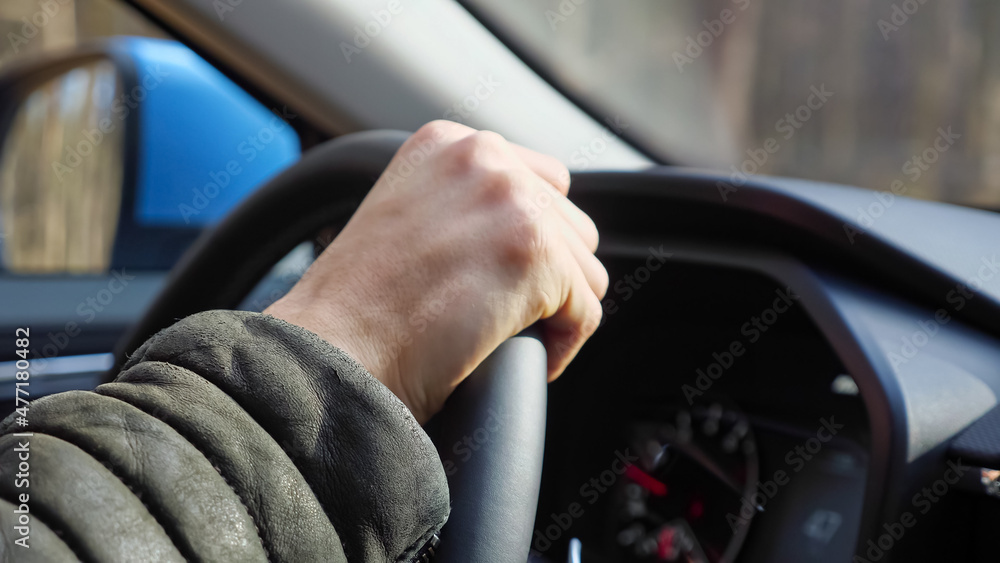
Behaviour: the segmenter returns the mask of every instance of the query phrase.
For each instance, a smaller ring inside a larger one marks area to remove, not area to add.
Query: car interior
[[[1000,8],[969,0],[948,5],[884,0],[851,3],[718,1],[609,3],[581,0],[512,1],[292,0],[277,2],[173,0],[77,0],[46,11],[30,1],[0,18],[1,30],[16,37],[0,65],[0,335],[0,411],[4,416],[45,395],[101,385],[148,336],[189,314],[217,308],[261,311],[289,290],[347,220],[409,133],[435,118],[457,121],[560,158],[572,171],[571,200],[593,218],[602,236],[597,254],[610,274],[600,327],[562,377],[546,387],[538,371],[540,347],[531,333],[512,338],[464,384],[427,428],[447,467],[463,458],[458,444],[471,436],[479,454],[450,480],[453,507],[435,561],[824,563],[854,561],[996,561],[1000,555],[1000,225],[1000,147],[995,38]],[[31,396],[19,396],[15,330],[31,330]],[[483,433],[491,408],[513,413],[509,426]]]

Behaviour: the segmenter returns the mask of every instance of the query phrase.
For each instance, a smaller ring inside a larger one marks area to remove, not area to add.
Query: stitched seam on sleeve
[[[176,533],[172,533],[162,522],[162,517],[148,505],[139,491],[123,477],[109,461],[101,459],[68,437],[47,429],[43,431],[33,431],[37,435],[45,435],[62,441],[73,446],[92,458],[111,473],[142,504],[158,527],[187,561],[197,560],[189,553],[184,553],[188,550],[185,542],[181,542]]]
[[[271,563],[275,561],[270,543],[262,534],[258,518],[249,508],[243,497],[232,485],[227,477],[216,463],[214,457],[209,455],[195,444],[182,430],[176,427],[157,413],[151,413],[145,408],[114,396],[102,394],[100,395],[126,404],[165,424],[176,432],[194,449],[200,453],[209,463],[238,500],[248,515],[254,525],[256,534],[267,561]]]
[[[47,519],[49,511],[43,508],[41,513],[36,509],[31,512],[31,519],[37,522],[48,528],[67,548],[73,554],[77,561],[84,561],[85,559],[79,554],[82,550],[74,534],[69,533],[66,529],[61,526],[53,526]],[[14,493],[0,497],[5,501],[15,506],[19,504]],[[6,543],[6,534],[4,540]]]

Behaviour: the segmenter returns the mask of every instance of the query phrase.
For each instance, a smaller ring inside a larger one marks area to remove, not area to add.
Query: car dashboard
[[[605,306],[605,322],[564,376],[551,387],[545,469],[533,547],[538,554],[563,551],[571,535],[581,542],[584,561],[735,561],[829,561],[849,561],[860,528],[871,446],[869,423],[857,384],[810,318],[794,289],[762,275],[711,264],[686,262],[675,252],[662,263],[627,257],[604,259],[613,280]]]
[[[997,551],[991,530],[1000,520],[993,461],[985,446],[963,459],[954,446],[961,436],[989,423],[1000,387],[1000,340],[964,321],[955,292],[943,293],[939,303],[920,299],[829,251],[818,256],[782,250],[780,245],[731,236],[684,236],[631,225],[603,235],[600,253],[611,279],[601,327],[550,391],[545,464],[531,551],[535,561],[557,561],[612,562],[673,561],[695,562],[994,561]]]

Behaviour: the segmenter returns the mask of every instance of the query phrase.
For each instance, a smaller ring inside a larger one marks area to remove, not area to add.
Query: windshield
[[[468,7],[552,81],[593,111],[624,125],[626,135],[669,163],[717,168],[733,176],[755,173],[821,180],[970,205],[1000,208],[1000,3],[981,0],[928,1],[924,0],[855,0],[836,2],[813,0],[637,0],[604,3],[596,0],[465,0]]]

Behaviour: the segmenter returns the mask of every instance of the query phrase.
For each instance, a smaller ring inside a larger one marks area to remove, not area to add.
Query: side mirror
[[[211,225],[256,187],[300,157],[299,138],[287,121],[296,117],[283,108],[268,109],[185,46],[174,41],[121,37],[85,48],[10,65],[0,76],[0,222],[4,270],[27,273],[97,273],[124,266],[137,270],[167,270],[206,225]]]

